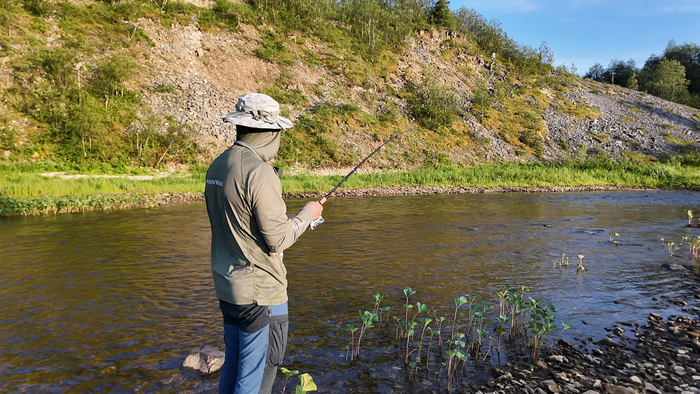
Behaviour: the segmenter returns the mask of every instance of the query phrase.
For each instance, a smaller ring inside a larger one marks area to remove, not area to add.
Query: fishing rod
[[[360,166],[384,146],[401,135],[414,130],[408,129],[402,132],[398,133],[383,143],[375,149],[367,156],[361,161],[329,192],[323,196],[319,203],[324,204],[329,197],[354,173],[355,173]],[[309,227],[311,231],[324,222],[324,218],[320,217],[312,222]]]

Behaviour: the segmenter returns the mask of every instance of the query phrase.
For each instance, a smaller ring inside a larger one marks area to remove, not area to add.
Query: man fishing
[[[307,202],[297,214],[287,214],[279,177],[281,171],[267,163],[277,155],[282,130],[292,128],[292,121],[279,115],[279,104],[269,96],[257,93],[249,93],[239,98],[235,111],[222,117],[225,122],[233,123],[236,128],[236,140],[232,146],[213,161],[206,174],[205,198],[212,232],[211,253],[211,264],[216,292],[219,299],[224,324],[225,358],[219,382],[219,393],[238,394],[271,393],[277,369],[283,358],[286,347],[288,328],[288,304],[286,270],[282,260],[283,251],[295,243],[311,222],[321,217],[323,209],[322,203],[317,201]]]

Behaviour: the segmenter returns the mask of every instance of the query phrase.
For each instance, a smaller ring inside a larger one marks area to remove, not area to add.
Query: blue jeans
[[[287,303],[280,305],[268,307],[270,315],[270,324],[253,333],[248,333],[239,329],[237,325],[229,324],[224,324],[225,359],[221,372],[219,383],[219,394],[267,394],[271,393],[278,367],[282,361],[286,347],[288,328],[288,318]]]

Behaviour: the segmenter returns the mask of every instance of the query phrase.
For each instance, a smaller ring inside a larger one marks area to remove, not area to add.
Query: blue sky
[[[690,43],[700,45],[700,0],[525,0],[450,0],[450,7],[454,10],[463,7],[475,10],[488,20],[497,19],[502,23],[501,27],[509,37],[520,43],[537,49],[544,40],[555,56],[555,65],[563,64],[570,68],[573,62],[579,75],[585,74],[596,62],[607,67],[612,59],[627,61],[632,58],[640,69],[652,54],[661,55],[672,38],[677,44]]]

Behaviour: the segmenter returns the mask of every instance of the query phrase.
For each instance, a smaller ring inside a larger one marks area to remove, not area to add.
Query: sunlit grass
[[[116,194],[129,193],[144,194],[173,193],[203,191],[204,186],[204,175],[199,173],[175,174],[160,177],[161,175],[155,174],[153,179],[141,179],[108,175],[103,177],[99,176],[92,176],[81,178],[67,179],[56,176],[45,176],[38,173],[16,172],[8,172],[0,170],[0,196],[15,197],[26,197],[73,196],[97,194]]]
[[[344,189],[352,189],[370,187],[428,186],[457,187],[465,186],[481,188],[508,187],[592,186],[645,187],[672,188],[696,188],[700,186],[700,170],[696,167],[683,167],[659,164],[639,165],[621,165],[608,168],[594,165],[584,166],[572,164],[564,164],[559,166],[504,164],[500,165],[486,165],[465,168],[459,167],[441,167],[399,172],[388,172],[352,175],[340,188]],[[299,193],[328,192],[344,177],[340,175],[332,176],[312,177],[308,175],[297,175],[282,178],[284,192],[292,194]]]
[[[553,187],[591,187],[595,186],[700,189],[700,169],[692,164],[686,166],[656,163],[635,164],[593,160],[586,162],[569,162],[556,165],[528,164],[483,165],[474,167],[444,167],[428,168],[405,171],[388,171],[373,173],[354,174],[341,186],[341,190],[375,187],[399,187],[406,186],[429,187],[463,187],[486,188],[511,187],[530,188]],[[134,176],[100,175],[71,179],[41,175],[45,172],[42,166],[22,167],[0,166],[0,215],[49,213],[82,210],[122,208],[154,203],[153,196],[167,194],[178,196],[178,200],[200,198],[204,188],[206,168],[202,167],[192,168],[187,172],[139,174],[153,179],[145,179]],[[308,173],[283,176],[281,180],[283,190],[287,196],[307,194],[326,194],[342,179],[343,175],[318,176]]]

